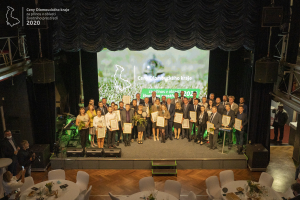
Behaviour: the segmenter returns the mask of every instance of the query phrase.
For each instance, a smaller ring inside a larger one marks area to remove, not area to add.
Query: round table
[[[227,200],[225,195],[224,197],[223,194],[225,194],[222,189],[225,187],[228,189],[227,193],[233,192],[233,193],[237,192],[236,188],[240,187],[243,188],[247,183],[247,181],[243,180],[239,180],[241,181],[236,181],[230,182],[224,185],[225,186],[221,188],[222,199]],[[264,196],[260,199],[265,200],[278,200],[282,199],[278,193],[271,188],[267,186],[264,187],[268,190],[267,196]],[[236,195],[242,200],[247,199],[246,195]],[[258,182],[253,182],[256,183]]]
[[[6,172],[5,167],[9,166],[12,162],[12,159],[8,158],[0,158],[0,198],[3,198],[4,197],[3,193],[4,195],[3,184],[2,185],[3,178],[3,174]]]
[[[143,200],[142,198],[146,197],[145,198],[145,200],[147,199],[147,198],[151,193],[151,191],[142,191],[144,192],[139,192],[131,195],[126,198],[126,200]],[[156,198],[156,200],[178,200],[177,198],[172,195],[169,194],[164,192],[156,191],[154,192],[158,192]]]
[[[58,190],[58,198],[55,198],[55,196],[48,197],[44,198],[48,200],[73,200],[77,198],[80,192],[80,188],[78,187],[76,183],[66,180],[48,180],[34,185],[23,192],[22,191],[20,200],[34,200],[38,197],[36,195],[33,197],[27,197],[27,195],[33,190],[30,188],[37,187],[35,188],[45,187],[46,183],[53,182],[54,184],[52,188],[53,192],[54,191]],[[64,190],[60,189],[60,186],[65,184],[68,184],[68,187]],[[59,184],[56,182],[60,181],[60,183]]]

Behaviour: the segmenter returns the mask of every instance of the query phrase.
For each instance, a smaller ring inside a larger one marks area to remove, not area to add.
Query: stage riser
[[[51,168],[54,169],[148,169],[152,169],[150,160],[98,160],[100,159],[80,160],[83,158],[75,159],[51,159]],[[234,159],[232,160],[177,160],[177,169],[243,169],[247,168],[247,163],[246,159]]]

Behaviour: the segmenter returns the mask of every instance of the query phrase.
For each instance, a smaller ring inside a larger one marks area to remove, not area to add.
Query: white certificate
[[[156,126],[162,127],[166,127],[164,125],[164,120],[165,122],[164,117],[158,116],[157,115],[157,119]]]
[[[242,121],[242,120],[235,118],[235,127],[233,127],[237,130],[241,131]]]
[[[175,112],[174,122],[177,123],[182,124],[183,114],[184,113],[177,113]]]
[[[189,119],[183,119],[182,126],[183,129],[189,129]]]
[[[147,117],[149,117],[149,107],[145,106],[143,107],[143,111],[147,113]]]
[[[229,126],[231,118],[230,116],[224,115],[222,117],[222,122],[223,126],[226,126],[224,127]]]
[[[191,119],[195,124],[196,120],[196,112],[194,111],[190,111],[190,117]]]
[[[101,127],[103,128],[97,128],[97,138],[105,138],[105,131],[106,127]]]
[[[156,122],[157,121],[158,111],[154,112],[152,112],[151,115],[153,122]]]
[[[123,97],[123,101],[124,105],[129,104],[130,104],[131,100],[131,96],[125,96],[125,94]]]
[[[120,112],[120,110],[117,110],[112,112],[115,113],[117,117],[118,121],[121,121]]]
[[[110,126],[112,130],[112,131],[117,130],[119,130],[118,124],[118,120],[116,119],[111,119],[110,122]]]
[[[131,130],[132,124],[133,123],[124,123],[124,128],[123,133],[126,134],[131,134],[132,128]]]
[[[207,122],[207,132],[211,134],[214,134],[214,130],[213,127],[214,129],[214,124],[209,122]]]

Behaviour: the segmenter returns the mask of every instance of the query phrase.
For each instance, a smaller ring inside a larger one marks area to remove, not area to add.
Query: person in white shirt
[[[106,117],[102,116],[101,111],[99,108],[97,111],[97,116],[94,117],[93,122],[93,126],[95,127],[97,139],[98,148],[103,148],[104,145],[104,141],[106,133],[106,123],[105,118]],[[104,137],[99,137],[101,136],[97,134],[99,134],[98,131],[101,131],[98,129],[102,129],[100,130],[103,131],[103,128],[105,133]]]
[[[25,180],[25,176],[26,170],[22,170],[15,176],[14,177],[10,171],[6,171],[3,175],[3,188],[6,194],[8,194],[14,191],[20,191],[20,187],[24,184]],[[9,199],[14,199],[15,197],[15,195],[13,195],[9,197],[11,198]],[[18,180],[21,178],[21,179],[19,182]]]
[[[112,108],[110,107],[108,108],[108,112],[105,116],[106,126],[108,130],[108,140],[107,142],[108,148],[114,148],[116,147],[115,142],[115,136],[116,130],[112,130],[110,126],[110,120],[115,119],[117,120],[117,116],[116,114],[112,112]]]

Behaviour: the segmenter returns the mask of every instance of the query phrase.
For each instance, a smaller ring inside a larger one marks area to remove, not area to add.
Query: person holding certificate
[[[213,150],[217,149],[217,144],[219,129],[221,127],[222,123],[222,118],[221,114],[217,113],[217,107],[215,106],[213,106],[212,111],[211,117],[210,117],[208,122],[212,123],[214,125],[213,130],[214,130],[212,134],[209,134],[209,141],[210,143],[209,148]]]
[[[134,140],[137,140],[138,136],[137,126],[135,125],[134,125],[131,136],[131,142],[134,142]],[[137,102],[137,101],[135,98],[132,102],[131,109],[133,110],[134,114],[135,115],[138,109]]]
[[[152,139],[151,136],[151,128],[152,124],[151,120],[150,109],[152,105],[152,104],[149,103],[149,99],[147,96],[144,100],[144,101],[143,105],[145,110],[144,111],[149,113],[146,114],[148,114],[146,118],[147,119],[147,123],[146,130],[144,135],[144,139],[145,141],[148,137],[148,139]]]
[[[96,112],[93,105],[89,105],[89,110],[87,111],[87,115],[88,115],[90,120],[89,123],[90,121],[89,129],[89,133],[91,136],[91,147],[95,147],[96,146],[94,142],[95,130],[93,124],[93,119],[96,115]]]
[[[248,122],[247,118],[247,114],[245,113],[244,112],[244,107],[243,105],[239,105],[239,110],[237,114],[237,119],[242,120],[242,125],[240,127],[241,129],[240,130],[236,130],[236,143],[238,148],[237,152],[240,154],[242,154],[243,149],[243,145],[244,139],[243,141],[244,132],[244,128],[247,124]]]
[[[170,114],[165,104],[162,104],[161,107],[162,110],[158,112],[158,116],[163,117],[164,119],[164,127],[159,127],[160,130],[161,128],[162,134],[162,138],[161,143],[165,143],[165,130],[168,124],[168,119],[170,119]]]
[[[203,140],[203,135],[206,129],[207,124],[206,124],[208,120],[208,115],[206,111],[205,112],[205,108],[206,107],[202,106],[201,105],[200,110],[198,117],[198,144],[202,145],[204,144],[203,142],[204,138]]]
[[[119,143],[122,143],[121,136],[123,139],[123,132],[121,128],[120,128],[118,132],[118,138],[117,147]],[[119,104],[119,108],[116,110],[119,110],[120,114],[121,117],[121,112],[121,111],[126,109],[122,106],[124,105],[123,101],[120,101]],[[121,118],[120,116],[119,127],[122,127],[121,120]]]
[[[93,122],[93,126],[95,127],[97,139],[98,148],[103,148],[104,144],[104,141],[106,133],[106,128],[105,117],[101,115],[103,114],[99,108],[97,111],[97,116],[94,117]],[[104,131],[104,135],[103,133]]]
[[[209,99],[207,108],[206,109],[207,112],[208,114],[209,119],[212,113],[213,101],[210,99]]]
[[[181,130],[182,126],[182,122],[183,118],[182,116],[181,123],[179,123],[174,120],[174,131],[175,139],[179,140]],[[177,102],[175,106],[175,113],[174,118],[176,118],[176,113],[183,113],[181,105],[181,102]]]
[[[185,97],[183,103],[184,101],[183,108],[183,119],[188,119],[188,121],[190,120],[189,111],[193,109],[194,108],[189,108],[193,105],[189,104],[187,97]],[[182,139],[185,139],[183,138],[188,137],[189,133],[189,129],[185,129],[183,126],[182,131]]]
[[[90,119],[88,115],[85,113],[85,109],[86,108],[82,107],[80,108],[80,112],[76,119],[76,126],[78,126],[79,132],[80,133],[81,145],[83,149],[84,155],[86,151],[86,142],[88,141],[89,129],[88,130],[90,122],[89,124]]]
[[[225,106],[225,110],[226,109],[223,114],[224,115],[231,117],[230,122],[226,127],[223,123],[222,126],[225,126],[225,128],[229,128],[232,129],[234,124],[235,119],[235,115],[233,109],[232,111],[230,105],[228,102]],[[232,147],[232,131],[228,132],[228,149],[230,150]]]
[[[198,99],[193,99],[193,105],[190,106],[189,115],[190,113],[189,125],[190,129],[189,127],[189,134],[188,139],[190,143],[193,138],[192,137],[192,133],[193,131],[194,142],[197,142],[196,133],[196,128],[198,121],[198,116],[200,112],[200,106],[198,104]]]
[[[116,127],[112,127],[111,126],[111,120],[116,120],[117,122],[117,116],[116,114],[112,112],[112,107],[110,107],[108,108],[108,112],[105,116],[106,124],[106,126],[108,130],[108,138],[107,142],[108,148],[114,148],[116,147],[115,142],[115,136],[116,130],[114,129],[114,130],[112,129],[115,128]]]
[[[121,119],[122,129],[124,131],[124,124],[126,123],[130,123],[132,124],[131,128],[131,132],[133,132],[132,131],[134,124],[134,119],[133,121],[134,112],[131,108],[130,110],[130,104],[126,104],[125,109],[122,110],[120,114],[121,115]],[[131,146],[130,142],[131,138],[131,134],[132,133],[127,133],[123,132],[123,140],[126,148],[126,146]]]
[[[140,124],[142,123],[137,122],[138,139],[138,144],[143,144],[142,140],[143,138],[143,133],[145,130],[145,124]],[[143,107],[144,107],[141,103],[138,107],[138,111],[136,113],[137,118],[144,118],[146,120],[146,112],[143,112]],[[143,116],[144,114],[145,116]]]
[[[159,130],[157,126],[156,128],[156,122],[153,121],[152,116],[151,117],[152,125],[152,129],[153,133],[154,141],[156,141],[156,134],[155,134],[157,130],[157,139],[159,142]],[[154,106],[153,104],[151,108],[152,113],[155,112],[161,111],[161,109],[160,100],[157,98],[156,98]]]
[[[166,139],[169,138],[171,139],[169,140],[173,140],[173,131],[172,129],[174,121],[175,109],[175,105],[171,104],[171,99],[169,98],[168,97],[166,107],[170,114],[170,119],[168,121],[167,129],[165,130],[166,134]]]

